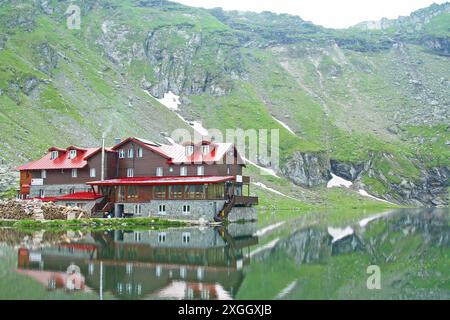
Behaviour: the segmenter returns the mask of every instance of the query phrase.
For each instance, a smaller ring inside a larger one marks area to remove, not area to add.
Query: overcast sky
[[[384,17],[392,19],[396,18],[400,15],[408,15],[413,11],[430,5],[433,3],[443,3],[447,0],[172,0],[186,5],[202,7],[208,8],[221,7],[225,10],[256,11],[254,12],[269,11],[279,13],[287,13],[297,15],[303,19],[326,27],[335,28],[343,28],[348,27],[360,22],[370,20],[378,20]]]

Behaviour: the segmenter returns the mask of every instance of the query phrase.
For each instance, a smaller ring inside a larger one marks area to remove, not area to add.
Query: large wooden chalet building
[[[52,201],[71,206],[78,206],[97,214],[108,214],[116,217],[133,216],[164,216],[172,218],[217,220],[226,217],[232,220],[240,220],[253,219],[255,216],[251,206],[258,203],[258,198],[250,196],[250,178],[241,175],[245,163],[233,144],[206,141],[167,145],[156,143],[141,138],[130,137],[109,148],[83,148],[72,146],[65,149],[52,147],[44,157],[16,168],[20,171],[20,188],[17,195],[23,199],[38,198],[44,201]]]

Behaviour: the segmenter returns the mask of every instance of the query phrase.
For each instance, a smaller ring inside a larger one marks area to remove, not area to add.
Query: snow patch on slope
[[[327,188],[337,187],[341,187],[342,186],[348,188],[352,185],[352,182],[344,179],[340,177],[335,175],[336,174],[331,173],[332,179],[329,180],[327,184]]]
[[[372,195],[368,194],[365,190],[361,189],[358,191],[360,195],[371,198],[372,199],[383,202],[390,204],[396,205],[395,204],[386,200],[378,198]]]
[[[287,295],[294,289],[298,282],[298,280],[295,280],[292,282],[285,288],[276,296],[276,299],[281,299],[285,297]]]
[[[300,201],[300,200],[296,198],[285,194],[280,192],[280,191],[274,189],[267,186],[263,183],[259,182],[252,183],[252,184],[277,194],[294,200]]]
[[[284,221],[280,221],[282,222],[279,222],[261,229],[255,232],[254,235],[254,236],[258,236],[258,237],[262,236],[267,233],[281,226],[286,222]]]
[[[279,178],[279,177],[275,172],[273,169],[263,167],[248,159],[244,157],[242,157],[244,161],[245,161],[255,166],[260,169],[263,173],[264,174],[271,175]]]
[[[208,136],[208,129],[204,128],[201,122],[197,121],[188,121],[182,116],[178,112],[178,106],[181,104],[179,96],[170,91],[164,94],[164,96],[161,100],[153,96],[147,91],[142,90],[151,97],[159,102],[170,110],[174,112],[180,119],[191,127],[199,134],[202,136]],[[173,144],[175,144],[171,140],[167,139]]]
[[[287,124],[282,121],[278,119],[273,116],[272,117],[273,119],[282,126],[286,129],[292,134],[295,135],[295,133]]]
[[[179,96],[174,94],[174,93],[170,91],[166,93],[165,92],[163,98],[159,99],[154,97],[154,98],[169,109],[173,111],[174,111],[178,110],[178,106],[181,104]]]
[[[249,257],[253,257],[256,254],[266,250],[272,249],[278,243],[279,239],[280,238],[277,238],[273,240],[265,245],[258,248],[252,251],[248,254]]]
[[[343,228],[338,228],[328,227],[327,231],[333,238],[332,243],[344,238],[345,237],[353,234],[354,232],[354,230],[350,227]]]

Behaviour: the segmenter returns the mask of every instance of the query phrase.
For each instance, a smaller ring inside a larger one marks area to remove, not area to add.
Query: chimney
[[[114,144],[116,145],[120,143],[121,142],[121,138],[117,138],[117,136],[114,140]]]

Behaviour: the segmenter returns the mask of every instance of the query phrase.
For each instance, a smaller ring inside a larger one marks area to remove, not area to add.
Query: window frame
[[[143,148],[141,147],[140,146],[137,150],[137,158],[143,158]]]
[[[201,150],[203,155],[206,155],[210,153],[210,146],[209,144],[205,144],[201,146]]]
[[[73,178],[77,178],[78,176],[78,172],[77,168],[73,168],[71,171],[71,177]]]
[[[156,170],[156,176],[159,177],[160,177],[164,176],[164,171],[163,167],[157,167]]]
[[[125,157],[125,150],[124,149],[120,149],[119,152],[119,159],[124,159]]]
[[[127,150],[127,158],[131,158],[130,159],[134,158],[134,148],[131,148]]]
[[[77,150],[73,149],[72,149],[70,150],[69,151],[69,159],[73,159],[77,157]]]
[[[180,176],[187,176],[188,171],[187,166],[180,166]]]
[[[187,156],[191,156],[194,152],[194,146],[192,145],[186,145],[185,148],[185,155]]]
[[[128,178],[130,178],[134,177],[134,168],[127,168],[127,170],[126,174]]]
[[[46,169],[42,169],[41,172],[41,177],[42,179],[46,179],[47,177],[47,170]]]
[[[50,158],[50,160],[54,160],[58,158],[59,156],[59,152],[57,151],[51,151]]]
[[[202,165],[198,165],[196,169],[197,173],[197,176],[204,176],[205,174],[205,167]],[[200,175],[199,171],[200,169],[201,173]]]
[[[166,209],[166,205],[164,204],[159,204],[158,209],[158,214],[165,215],[167,213]]]
[[[90,168],[90,173],[89,171],[90,178],[95,178],[96,176],[96,168],[94,167],[92,168]],[[92,174],[93,173],[95,174]]]

